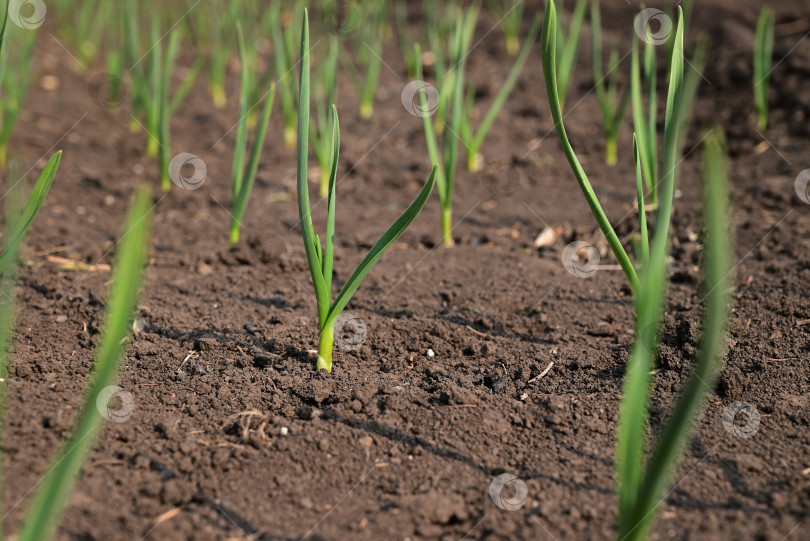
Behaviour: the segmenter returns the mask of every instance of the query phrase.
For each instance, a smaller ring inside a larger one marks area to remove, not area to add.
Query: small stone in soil
[[[135,319],[132,324],[132,329],[135,334],[143,333],[146,327],[145,323],[141,320],[139,319]]]
[[[288,427],[284,426],[282,426],[279,432],[281,436],[287,436],[289,432],[289,431]]]
[[[365,448],[370,448],[373,443],[373,439],[369,436],[364,436],[366,437],[363,437],[358,440],[361,446]]]
[[[434,357],[435,355],[434,351],[432,349],[428,349],[427,352],[427,356],[430,357]]]
[[[493,392],[500,392],[506,386],[506,382],[503,376],[499,373],[495,373],[484,376],[484,381],[485,385],[493,390]]]
[[[778,493],[774,493],[770,495],[770,505],[774,510],[778,511],[782,509],[786,506],[787,502],[784,496]]]
[[[297,412],[300,419],[307,420],[313,420],[318,418],[322,416],[322,411],[318,409],[307,407],[309,406],[300,406]]]

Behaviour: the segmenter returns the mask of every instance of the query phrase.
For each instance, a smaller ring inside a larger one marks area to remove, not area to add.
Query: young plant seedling
[[[18,541],[40,541],[52,538],[72,488],[104,422],[100,407],[106,407],[104,394],[115,384],[125,350],[125,340],[132,326],[133,314],[142,280],[143,270],[148,260],[148,243],[151,220],[150,216],[152,200],[151,190],[143,185],[137,192],[130,208],[117,254],[102,338],[93,366],[90,384],[71,435],[54,458],[48,472],[39,485],[24,520]]]
[[[164,192],[169,192],[172,184],[169,174],[169,165],[171,158],[170,119],[187,95],[203,65],[202,58],[196,61],[171,97],[170,86],[181,38],[181,28],[174,28],[169,32],[168,43],[164,56],[158,18],[152,19],[150,29],[152,47],[141,55],[137,13],[134,0],[126,0],[124,14],[126,53],[127,60],[131,66],[133,113],[137,123],[137,116],[143,117],[148,138],[146,149],[147,158],[158,156],[161,185]]]
[[[5,167],[8,144],[10,140],[24,99],[30,82],[29,69],[32,63],[36,32],[28,29],[22,30],[15,25],[8,25],[8,10],[5,5],[2,14],[3,20],[0,29],[0,168]],[[11,41],[14,46],[9,46]]]
[[[327,198],[329,191],[329,182],[332,152],[332,135],[333,131],[331,111],[331,105],[336,103],[337,83],[337,71],[339,51],[339,42],[337,36],[331,34],[325,38],[328,45],[328,50],[322,64],[317,70],[311,86],[315,113],[314,117],[310,117],[310,139],[320,170],[319,194],[321,198]]]
[[[774,41],[774,28],[775,24],[773,12],[770,8],[764,7],[760,12],[757,24],[754,47],[753,70],[754,95],[757,112],[757,128],[763,130],[767,127],[768,119],[768,96]]]
[[[170,95],[171,76],[173,72],[180,41],[180,29],[175,29],[170,32],[166,56],[163,60],[163,68],[158,89],[159,91],[157,102],[159,125],[159,143],[160,148],[159,163],[161,174],[161,187],[164,192],[168,192],[171,188],[172,183],[169,174],[169,165],[171,158],[170,118],[181,104],[190,90],[202,66],[202,62],[198,60],[192,67],[172,97]],[[160,44],[155,46],[157,58],[160,58],[161,52]],[[153,137],[149,141],[155,141]]]
[[[152,158],[157,156],[159,148],[161,74],[159,48],[155,47],[142,56],[141,39],[141,31],[138,20],[137,3],[133,0],[125,0],[123,15],[125,34],[125,54],[127,63],[131,66],[130,71],[132,85],[132,108],[133,118],[131,124],[131,130],[136,134],[142,127],[147,135],[146,156]],[[150,38],[160,38],[156,19],[150,26]]]
[[[659,178],[659,155],[657,129],[656,47],[651,40],[645,40],[643,58],[641,58],[635,33],[634,32],[631,59],[631,104],[635,132],[638,139],[639,151],[645,184],[649,198],[649,210],[657,209]],[[710,47],[709,38],[698,38],[691,58],[684,69],[681,97],[683,104],[681,108],[678,149],[682,149],[693,111],[693,105]],[[645,92],[647,97],[647,106],[645,114],[644,99]],[[683,27],[686,28],[686,15],[684,10]],[[674,44],[674,37],[666,43]],[[669,47],[669,52],[673,51],[674,45]],[[692,4],[685,2],[685,7]]]
[[[412,79],[416,77],[416,64],[418,60],[415,56],[414,45],[414,41],[411,35],[408,19],[408,8],[407,3],[401,2],[393,2],[395,17],[397,35],[402,57],[405,64],[408,77]]]
[[[634,128],[638,143],[640,160],[651,204],[656,205],[658,201],[658,184],[657,106],[655,45],[645,40],[643,65],[644,81],[644,89],[642,85],[642,78],[638,46],[638,41],[634,34],[631,58],[631,98]],[[646,88],[648,103],[646,117],[644,110],[643,92]]]
[[[303,240],[317,301],[320,337],[316,369],[331,372],[335,325],[336,321],[363,280],[383,254],[401,235],[423,208],[434,186],[436,173],[435,165],[428,180],[414,201],[372,247],[349,278],[333,302],[330,302],[331,294],[334,247],[336,180],[340,141],[337,111],[333,104],[331,109],[332,123],[332,145],[327,210],[327,221],[325,241],[323,247],[319,238],[315,235],[312,222],[307,179],[309,129],[310,87],[309,27],[307,11],[304,10],[300,49],[301,53],[298,125],[297,180],[299,218]]]
[[[472,92],[468,93],[470,97],[465,105],[465,113],[462,118],[461,135],[467,154],[468,171],[475,172],[480,170],[483,161],[480,152],[486,137],[514,87],[531,50],[542,22],[539,13],[532,23],[527,36],[511,69],[489,108],[485,114],[477,131],[472,128]]]
[[[477,10],[473,8],[462,17],[459,11],[451,50],[453,61],[452,70],[445,72],[444,81],[439,90],[439,100],[436,106],[436,116],[444,120],[449,119],[449,126],[442,125],[442,140],[441,147],[443,155],[440,155],[439,144],[434,129],[434,122],[430,114],[421,114],[430,161],[435,164],[440,164],[436,180],[441,206],[441,232],[442,242],[446,247],[455,244],[452,235],[452,201],[457,165],[458,146],[464,112],[463,90],[466,53],[478,15]],[[420,91],[421,109],[426,112],[431,109],[426,92]],[[417,80],[423,80],[422,63],[417,61]],[[421,47],[415,44],[415,57],[421,59]],[[443,109],[443,104],[452,109],[449,113]],[[437,68],[437,77],[441,77]]]
[[[250,96],[254,86],[249,65],[241,24],[237,21],[236,30],[241,69],[240,117],[237,125],[235,151],[233,161],[232,208],[229,240],[231,245],[235,245],[239,239],[241,225],[258,169],[258,165],[264,143],[273,105],[275,94],[275,85],[271,85],[267,91],[261,117],[257,125],[247,164],[245,166],[245,159],[247,151],[248,119],[251,108],[258,107],[258,103],[250,105]]]
[[[460,3],[456,1],[423,0],[424,24],[419,25],[420,29],[414,37],[409,26],[408,13],[408,6],[406,2],[393,2],[396,16],[396,25],[399,44],[409,78],[414,79],[417,73],[417,62],[432,64],[437,82],[437,86],[442,87],[438,82],[443,82],[452,89],[452,76],[453,66],[449,65],[448,58],[454,52],[445,50],[453,47],[454,39],[453,34],[458,25],[458,18],[462,16]],[[415,53],[415,45],[423,41],[427,43],[424,58],[418,58]],[[471,18],[473,10],[480,11],[480,0],[476,0],[466,11]],[[437,110],[436,121],[436,131],[440,132],[444,119]]]
[[[577,0],[567,32],[560,17],[557,21],[556,34],[557,38],[556,51],[556,60],[558,67],[558,83],[561,109],[564,110],[565,101],[576,62],[581,32],[585,17],[588,0]],[[562,11],[562,1],[560,1],[560,11]]]
[[[158,111],[159,133],[157,142],[160,146],[159,161],[159,170],[161,174],[161,187],[164,192],[168,192],[171,188],[171,179],[169,173],[169,165],[171,158],[170,118],[173,112],[170,108],[169,99],[171,77],[179,45],[179,33],[176,29],[170,33],[167,52],[163,64],[163,68],[158,89],[157,107]],[[155,46],[157,58],[161,59],[161,47],[159,43]],[[153,36],[157,35],[154,31],[157,25],[153,25]]]
[[[422,80],[421,61],[432,59],[435,78],[435,84],[438,91],[438,103],[432,110],[433,129],[436,134],[444,135],[445,128],[453,128],[453,116],[456,112],[454,101],[457,75],[462,78],[462,96],[464,88],[464,67],[457,60],[461,49],[461,58],[466,60],[471,44],[480,9],[479,2],[475,2],[468,8],[463,10],[458,2],[441,3],[434,0],[426,0],[426,36],[430,50],[428,55],[414,55],[420,61],[417,72],[417,79]],[[462,115],[459,119],[459,130],[461,125]],[[443,9],[439,8],[438,4],[443,4]],[[460,115],[465,112],[461,108]]]
[[[383,44],[383,36],[388,8],[388,0],[378,0],[374,2],[364,2],[356,4],[355,9],[360,11],[361,24],[354,34],[354,48],[358,66],[353,63],[349,55],[341,55],[340,59],[360,95],[360,118],[369,119],[373,114],[373,105],[382,64]]]
[[[122,104],[126,97],[126,86],[124,82],[126,68],[125,64],[126,58],[124,22],[122,17],[116,16],[110,19],[110,25],[114,27],[105,34],[103,44],[105,69],[107,73],[104,80],[95,86],[91,82],[91,91],[97,92],[97,103],[112,111]],[[122,3],[118,8],[124,8]]]
[[[670,221],[680,142],[679,131],[684,122],[684,104],[689,100],[683,96],[683,19],[679,9],[671,62],[665,121],[663,174],[657,216],[652,243],[648,241],[642,181],[643,164],[638,139],[634,138],[634,156],[636,164],[636,183],[641,231],[640,270],[637,274],[602,209],[566,135],[556,87],[554,20],[556,16],[553,0],[548,1],[543,33],[543,64],[551,109],[561,143],[574,173],[599,224],[631,285],[635,303],[637,336],[625,376],[617,439],[616,461],[619,507],[619,539],[645,540],[653,524],[657,504],[670,481],[685,442],[698,415],[701,404],[717,373],[719,353],[727,317],[731,268],[727,180],[722,145],[716,137],[709,136],[704,170],[704,202],[706,230],[706,307],[703,338],[694,375],[690,379],[645,469],[643,465],[644,435],[648,427],[652,364],[660,339],[658,333],[665,302]]]
[[[264,60],[263,55],[271,47],[270,40],[264,37],[272,34],[272,12],[257,3],[247,3],[233,2],[228,5],[235,12],[231,19],[239,23],[243,29],[244,54],[247,64],[251,69],[249,82],[248,103],[256,104],[262,101],[266,96],[269,88],[278,86],[272,83],[275,73],[272,63]],[[248,110],[247,125],[249,130],[257,128],[260,117],[260,109],[251,106]],[[242,63],[242,55],[237,48],[237,57]],[[228,36],[233,39],[233,31]],[[232,31],[235,23],[231,23]]]
[[[232,37],[233,21],[237,19],[240,3],[221,0],[209,0],[210,5],[205,8],[191,11],[193,15],[198,17],[199,28],[207,28],[205,47],[207,54],[206,70],[209,90],[214,106],[219,109],[225,107],[227,100],[225,84],[227,65],[232,53]]]
[[[666,294],[666,260],[668,240],[664,231],[656,231],[648,267],[642,270],[637,308],[636,337],[627,367],[620,406],[616,446],[616,476],[619,516],[619,539],[637,541],[647,539],[654,524],[658,505],[670,483],[687,441],[701,413],[705,397],[711,392],[723,363],[722,346],[730,310],[734,251],[730,223],[728,175],[723,137],[715,131],[706,136],[703,161],[704,251],[704,274],[705,306],[702,337],[693,372],[676,403],[645,464],[645,435],[648,430],[654,362],[661,342],[659,330],[664,310]]]
[[[6,238],[4,250],[0,256],[0,273],[4,272],[7,268],[15,263],[19,247],[38,213],[49,191],[61,160],[62,151],[60,150],[51,157],[40,175],[21,215],[15,222],[14,227],[8,229],[9,234]]]
[[[22,166],[16,167],[19,162],[12,162],[9,166],[7,176],[8,189],[4,198],[4,228],[2,238],[5,242],[0,257],[0,421],[2,421],[5,408],[9,368],[16,317],[16,286],[18,259],[21,244],[43,201],[50,187],[61,156],[61,150],[48,163],[39,178],[22,212],[19,211],[23,207],[22,180],[25,176]],[[3,440],[5,422],[0,422],[0,444],[4,449]],[[2,538],[2,523],[0,523],[0,538]],[[2,480],[2,469],[0,465],[0,480]]]
[[[0,268],[0,419],[5,409],[9,368],[14,331],[16,323],[16,311],[17,307],[16,292],[17,270],[16,266],[18,254],[18,250],[14,247],[6,247],[3,253],[3,257],[8,262]],[[5,207],[3,239],[16,227],[15,220],[19,218],[15,215],[20,205],[21,199],[13,189],[5,197]],[[1,422],[0,427],[0,443],[5,449],[5,422]],[[0,522],[0,539],[3,538],[3,524]],[[3,464],[0,464],[0,483],[3,477],[2,472]]]
[[[663,4],[663,10],[671,20],[677,19],[678,13],[677,8],[680,7],[681,18],[683,22],[684,34],[687,35],[690,25],[691,18],[693,10],[693,0],[665,0]],[[674,33],[670,32],[668,38],[664,44],[665,58],[671,58],[673,52],[674,42]],[[648,25],[648,31],[652,32],[653,28]],[[659,26],[659,34],[661,29]]]
[[[492,16],[498,23],[497,23],[504,35],[506,50],[510,56],[517,56],[521,49],[519,37],[521,24],[523,20],[523,16],[525,4],[525,0],[487,0],[486,3]]]
[[[542,38],[542,50],[543,68],[551,113],[559,139],[570,166],[600,228],[626,276],[635,297],[639,295],[639,281],[636,269],[604,212],[587,176],[578,159],[568,138],[563,120],[557,84],[556,67],[556,9],[553,0],[548,0]],[[655,232],[669,231],[679,152],[679,131],[683,109],[682,83],[683,79],[683,30],[679,13],[678,23],[670,68],[670,78],[667,99],[665,125],[663,175],[661,179],[661,196],[657,213]],[[634,147],[637,169],[642,168],[641,138]],[[637,197],[642,201],[638,208],[641,221],[645,211],[637,174]],[[649,247],[642,246],[641,253],[649,253]],[[647,241],[643,238],[641,243],[645,245]]]
[[[697,95],[700,83],[703,78],[703,74],[711,44],[711,40],[705,36],[701,36],[696,41],[691,57],[684,69],[682,92],[683,98],[683,102],[681,120],[681,125],[679,129],[679,138],[678,147],[683,150],[685,141],[694,111],[694,102]],[[681,159],[675,167],[680,167]]]
[[[297,92],[295,87],[294,66],[295,33],[293,29],[295,25],[286,23],[287,20],[300,20],[301,16],[302,5],[296,2],[292,12],[280,10],[282,2],[271,2],[268,9],[274,53],[274,63],[277,91],[279,96],[284,125],[284,143],[287,148],[294,148],[296,144],[297,106],[296,102]]]
[[[70,1],[61,3],[54,11],[57,15],[56,19],[60,41],[73,51],[72,55],[78,60],[71,63],[71,67],[78,72],[83,72],[92,65],[100,50],[105,50],[103,45],[105,34],[109,33],[109,21],[113,20],[117,2],[110,2],[103,0],[87,0],[80,2]],[[48,2],[48,17],[51,13],[51,3]]]
[[[618,73],[619,55],[618,46],[614,43],[611,49],[608,62],[609,66],[607,75],[603,71],[601,20],[599,0],[591,0],[591,9],[592,42],[593,50],[593,70],[596,93],[602,116],[606,142],[606,164],[613,167],[617,162],[617,145],[616,141],[630,97],[630,92],[626,89],[620,98],[618,92]]]

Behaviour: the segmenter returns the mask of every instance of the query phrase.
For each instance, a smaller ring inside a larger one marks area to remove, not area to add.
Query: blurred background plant
[[[774,42],[774,35],[775,21],[773,11],[765,6],[760,12],[756,28],[754,47],[753,69],[755,102],[757,111],[757,128],[763,130],[767,127],[768,119],[768,98]]]
[[[21,108],[31,80],[30,70],[34,51],[34,47],[37,31],[33,28],[23,28],[9,21],[9,9],[5,8],[0,16],[3,20],[0,29],[0,169],[5,166],[8,146]]]

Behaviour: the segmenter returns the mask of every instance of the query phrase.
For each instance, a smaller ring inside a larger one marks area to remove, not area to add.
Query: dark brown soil
[[[336,351],[333,375],[315,374],[311,351],[317,347],[317,321],[310,279],[296,223],[294,152],[281,144],[281,118],[277,109],[244,226],[244,240],[232,251],[227,246],[232,133],[215,146],[237,118],[235,103],[215,111],[201,81],[173,120],[173,152],[192,152],[205,160],[209,174],[203,189],[157,196],[151,265],[139,311],[143,330],[132,338],[120,384],[135,400],[135,411],[125,423],[107,423],[70,500],[58,538],[74,540],[153,539],[524,539],[607,539],[614,533],[613,443],[622,376],[632,338],[632,304],[611,256],[591,279],[575,279],[561,266],[560,251],[575,238],[603,245],[551,128],[537,46],[485,149],[487,163],[511,163],[503,172],[460,173],[455,198],[456,248],[438,248],[439,206],[435,199],[369,276],[348,308],[368,329],[359,349]],[[779,3],[776,54],[769,129],[755,131],[750,60],[757,2],[697,1],[690,35],[709,34],[714,44],[696,108],[676,204],[668,310],[653,402],[653,429],[657,431],[690,371],[700,328],[700,212],[697,144],[704,129],[720,123],[729,134],[737,242],[736,290],[727,363],[660,512],[655,539],[810,539],[810,369],[808,363],[810,328],[810,209],[794,193],[794,178],[810,165],[810,39],[810,10],[796,2]],[[65,149],[59,175],[29,238],[19,287],[20,314],[7,415],[4,472],[5,529],[14,532],[57,447],[71,428],[97,344],[109,274],[105,269],[61,270],[48,256],[109,265],[130,192],[143,179],[157,186],[156,164],[143,156],[144,134],[130,134],[128,105],[112,113],[99,108],[86,92],[94,71],[82,73],[42,27],[33,85],[10,151],[40,165],[53,148]],[[407,78],[394,40],[388,45],[374,118],[358,121],[356,93],[342,80],[339,103],[343,141],[338,196],[336,283],[340,286],[375,239],[415,195],[429,172],[420,119],[405,112],[399,98]],[[629,122],[620,135],[620,165],[607,169],[590,67],[590,44],[585,38],[567,112],[568,131],[610,218],[631,233],[634,185]],[[486,16],[478,23],[481,42],[470,57],[469,72],[486,104],[509,69],[500,35]],[[527,504],[513,513],[497,508],[489,497],[490,482],[504,471],[520,477],[529,488]],[[724,427],[721,414],[736,401],[754,406],[762,418],[754,437],[740,439]],[[634,6],[603,2],[604,32],[628,50]],[[545,225],[562,230],[563,238],[539,252],[531,243]],[[59,78],[59,90],[44,90],[40,83],[45,74]]]

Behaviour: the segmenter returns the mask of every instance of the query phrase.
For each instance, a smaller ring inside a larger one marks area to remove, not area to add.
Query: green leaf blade
[[[563,120],[559,93],[557,85],[556,60],[556,53],[557,41],[556,36],[557,28],[556,9],[554,5],[554,0],[548,0],[541,39],[542,47],[543,70],[551,113],[559,140],[574,175],[598,224],[627,278],[634,295],[638,289],[638,277],[631,261],[603,210],[585,173],[568,139]]]
[[[250,80],[244,36],[241,24],[238,20],[235,24],[241,73],[241,85],[239,107],[239,120],[237,126],[234,155],[232,174],[233,185],[232,192],[235,195],[240,193],[243,179],[247,137],[247,121],[249,106]]]
[[[275,98],[275,86],[271,86],[269,94],[265,99],[261,117],[255,133],[247,166],[243,175],[240,189],[234,196],[231,230],[231,243],[238,241],[238,232],[241,225],[255,180],[263,148]]]
[[[672,478],[687,441],[698,419],[706,397],[712,390],[723,363],[722,346],[728,324],[733,285],[734,242],[730,224],[732,224],[729,201],[728,167],[723,135],[713,132],[706,137],[702,170],[705,232],[705,308],[703,322],[703,333],[696,360],[695,370],[678,400],[651,457],[647,470],[640,485],[629,523],[633,526],[627,533],[640,540],[647,536],[654,522],[656,508]]]
[[[60,150],[51,157],[39,177],[13,233],[10,234],[9,239],[0,258],[0,274],[16,259],[19,247],[38,213],[49,191],[61,161],[62,151]]]
[[[334,243],[336,192],[336,181],[339,156],[340,142],[339,120],[336,107],[332,104],[332,147],[331,164],[329,173],[328,192],[327,228],[322,269],[322,273],[327,291],[331,294],[332,277],[334,254]]]
[[[148,242],[151,225],[151,211],[152,197],[149,189],[144,186],[138,190],[131,206],[116,260],[102,339],[96,356],[92,378],[80,415],[70,438],[62,447],[46,477],[35,495],[19,537],[20,541],[38,541],[52,537],[71,489],[103,423],[103,417],[97,405],[97,399],[104,389],[114,384],[124,351],[122,344],[131,327],[132,312],[136,305],[144,268],[148,260]]]
[[[297,163],[297,181],[299,220],[308,262],[317,300],[320,328],[324,327],[329,309],[329,292],[326,287],[323,277],[321,260],[315,246],[316,240],[313,227],[309,200],[307,172],[308,168],[308,151],[310,116],[310,72],[309,31],[308,12],[305,8],[302,28],[300,49],[301,55],[299,83],[298,136]]]
[[[386,250],[397,240],[416,217],[425,205],[435,184],[438,167],[434,165],[431,175],[416,198],[402,214],[377,241],[352,274],[336,298],[329,311],[327,324],[335,321],[345,308],[354,293],[379,259],[383,256]]]
[[[519,52],[515,62],[505,81],[482,120],[478,130],[469,145],[473,153],[479,152],[487,135],[513,89],[524,66],[541,27],[542,20],[539,13],[533,21],[523,45]]]

